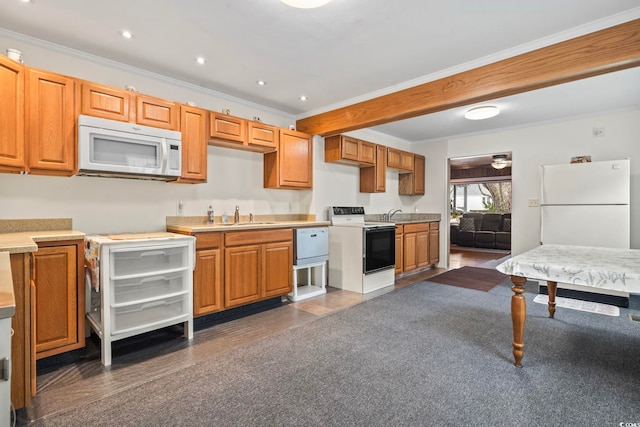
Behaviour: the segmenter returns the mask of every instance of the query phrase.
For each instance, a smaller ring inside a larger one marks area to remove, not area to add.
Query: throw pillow
[[[459,230],[461,231],[470,232],[474,232],[475,230],[474,218],[461,218],[460,221],[459,226]]]
[[[504,221],[503,226],[503,230],[506,232],[511,232],[511,219],[509,218],[505,218]]]

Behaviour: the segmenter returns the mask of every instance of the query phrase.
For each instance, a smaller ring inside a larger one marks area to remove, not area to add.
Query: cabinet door
[[[341,138],[341,158],[347,160],[360,161],[360,141],[354,138],[343,136]]]
[[[237,142],[241,144],[246,140],[247,124],[247,120],[228,115],[212,112],[210,118],[210,138],[219,138],[225,140]]]
[[[222,310],[223,309],[222,294],[221,249],[209,249],[207,250],[198,250],[196,254],[196,266],[194,272],[193,293],[193,303],[194,317]]]
[[[395,243],[395,274],[401,274],[403,271],[403,234],[396,234]]]
[[[429,231],[422,231],[417,233],[416,234],[416,267],[421,268],[429,265]]]
[[[292,291],[293,250],[293,246],[292,242],[278,242],[264,245],[262,269],[263,285],[263,297],[267,298],[286,294]]]
[[[400,168],[403,169],[411,171],[414,169],[414,154],[408,152],[402,151],[400,153]]]
[[[376,144],[365,141],[359,140],[359,153],[358,160],[362,163],[372,164],[371,165],[375,164],[376,158]]]
[[[50,174],[71,176],[76,173],[77,167],[75,104],[75,80],[69,77],[33,69],[27,69],[27,87],[26,114],[27,129],[26,136],[28,151],[28,170],[34,174]]]
[[[25,167],[25,133],[24,112],[25,108],[24,99],[24,69],[23,65],[0,54],[0,120],[1,124],[0,137],[0,171],[13,172],[17,173],[23,171]]]
[[[311,189],[312,185],[313,152],[312,145],[312,137],[305,133],[284,129],[280,129],[278,152],[264,154],[264,188],[270,188]]]
[[[89,82],[81,82],[81,114],[128,122],[130,119],[131,92],[125,90],[97,84]]]
[[[224,249],[225,256],[224,263],[225,276],[224,289],[224,294],[225,308],[246,304],[259,300],[260,296],[260,274],[259,270],[260,262],[260,245],[245,246],[233,247]]]
[[[179,105],[171,101],[166,100],[145,95],[137,94],[136,99],[135,122],[139,124],[143,125],[172,130],[178,130],[179,122]]]
[[[414,168],[413,177],[414,183],[413,194],[418,195],[425,195],[425,157],[420,155],[414,155]]]
[[[35,343],[36,359],[67,351],[67,347],[78,344],[80,339],[84,340],[84,334],[80,337],[78,331],[78,297],[77,290],[78,286],[77,277],[77,246],[73,245],[63,246],[41,247],[33,254],[35,293]]]
[[[180,179],[176,182],[194,183],[206,182],[207,178],[207,128],[208,112],[198,108],[182,105],[180,108],[180,130],[182,134],[182,170]]]
[[[430,223],[429,238],[429,264],[435,264],[439,262],[439,222]]]
[[[404,272],[413,270],[417,267],[416,258],[417,242],[416,238],[417,233],[413,232],[414,233],[404,233],[404,259],[403,268]]]
[[[256,151],[265,152],[276,151],[278,145],[279,135],[279,128],[275,126],[265,124],[258,122],[250,121],[248,124],[248,136],[247,143],[250,149]]]

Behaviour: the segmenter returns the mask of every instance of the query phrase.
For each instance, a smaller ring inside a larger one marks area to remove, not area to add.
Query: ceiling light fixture
[[[481,120],[490,118],[498,115],[500,112],[499,108],[495,106],[488,105],[486,106],[481,106],[473,108],[469,110],[465,113],[464,117],[469,120]]]
[[[200,56],[196,58],[196,62],[201,65],[205,64],[206,61],[204,57],[203,57]]]
[[[505,154],[496,154],[498,155],[493,155],[493,161],[491,164],[492,167],[496,169],[503,169],[508,166],[511,166],[512,161],[508,160],[508,156]]]
[[[331,0],[280,0],[284,3],[290,6],[297,8],[301,8],[305,9],[316,8],[326,4]]]
[[[256,83],[260,86],[262,86],[266,85],[266,82],[262,80],[258,80]]]
[[[303,95],[298,98],[302,101],[306,101],[307,99],[307,97]]]
[[[126,38],[127,39],[131,39],[133,36],[131,32],[127,30],[122,30],[121,33],[122,37]]]

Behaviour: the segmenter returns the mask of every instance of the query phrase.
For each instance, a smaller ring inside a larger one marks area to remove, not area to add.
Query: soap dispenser
[[[207,223],[209,224],[213,224],[214,222],[214,211],[212,207],[212,205],[209,205],[207,212]]]

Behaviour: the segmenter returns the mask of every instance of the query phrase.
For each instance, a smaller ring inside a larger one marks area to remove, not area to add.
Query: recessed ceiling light
[[[25,3],[29,3],[33,1],[31,0],[20,0]]]
[[[331,0],[282,0],[282,2],[288,5],[293,7],[307,9],[319,7],[326,4]]]
[[[490,118],[498,115],[500,112],[499,108],[495,106],[488,105],[486,106],[481,106],[473,108],[467,111],[464,116],[466,119],[473,120],[481,120]]]
[[[262,86],[266,85],[266,82],[262,80],[258,80],[256,83],[260,86]]]
[[[196,58],[196,62],[201,65],[204,64],[205,64],[206,61],[204,57],[203,57],[200,56]]]
[[[303,95],[298,98],[302,101],[306,101],[307,99],[307,97]]]
[[[134,36],[133,35],[130,31],[126,30],[122,30],[121,33],[122,37],[127,38],[125,39],[130,39]]]

